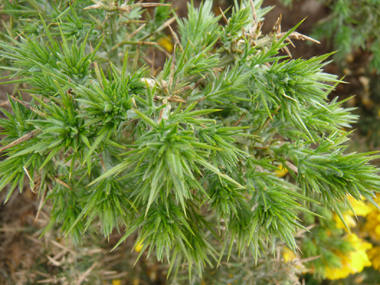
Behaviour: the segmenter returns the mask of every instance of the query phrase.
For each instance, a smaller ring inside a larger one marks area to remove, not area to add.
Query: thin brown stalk
[[[252,12],[253,19],[256,24],[257,22],[257,16],[253,0],[250,0],[250,1]]]
[[[254,23],[254,24],[251,30],[251,36],[256,33],[257,28],[259,24],[257,18],[257,16],[253,1],[253,0],[250,1],[252,11],[252,15]]]
[[[162,119],[164,113],[164,109],[161,109],[160,112],[158,120],[158,123],[160,123]]]
[[[145,23],[142,25],[137,29],[126,37],[129,39],[131,38],[144,28],[146,25]]]
[[[247,113],[243,113],[241,116],[233,126],[236,126],[234,127],[238,126],[246,114]]]
[[[287,37],[290,39],[303,40],[307,40],[316,43],[320,44],[320,42],[312,38],[297,32],[293,32]],[[284,32],[276,35],[277,38],[279,38],[283,37],[286,33]]]
[[[171,4],[155,3],[142,3],[138,5],[141,6],[143,8],[148,8],[160,6],[171,6]]]
[[[104,162],[103,157],[100,153],[99,156],[104,173],[106,170],[106,168]]]
[[[57,178],[54,178],[57,183],[71,190],[73,189],[67,184],[61,180]]]
[[[272,116],[269,116],[265,122],[262,126],[263,127],[258,128],[253,134],[255,135],[268,125],[269,123],[272,119],[274,115],[278,112],[281,107],[281,105],[279,105],[277,109],[270,115]]]
[[[298,173],[298,168],[294,165],[288,161],[286,161],[285,164],[292,170],[296,173]]]
[[[291,59],[292,57],[291,53],[288,47],[286,46],[283,47],[283,48],[287,54],[288,54]]]
[[[207,99],[206,95],[205,97],[203,97],[197,100],[197,104],[198,103],[206,99]]]
[[[178,96],[172,96],[168,97],[165,97],[165,98],[168,102],[183,103],[184,103],[188,102],[186,101],[180,97]],[[158,101],[161,100],[165,99],[164,98],[158,96],[154,96],[154,99]]]
[[[77,285],[83,284],[81,283],[86,280],[86,278],[91,272],[98,264],[98,262],[94,262],[92,266],[87,270],[86,269],[86,273],[85,271],[84,274],[80,276],[79,280],[77,281]]]
[[[155,32],[156,33],[160,32],[166,28],[170,25],[175,22],[176,19],[177,18],[173,17],[163,23]]]
[[[25,166],[24,165],[23,169],[26,174],[31,182],[32,181],[33,181],[29,173],[29,172]],[[34,191],[34,187],[32,187],[31,190],[33,193],[37,193]]]
[[[182,45],[181,45],[177,36],[173,30],[170,25],[168,26],[171,33],[174,39],[178,45],[182,53],[184,51]]]
[[[272,30],[273,32],[274,33],[279,34],[277,33],[281,33],[281,27],[282,15],[281,13],[277,20],[273,26]]]
[[[46,117],[46,115],[40,111],[33,107],[28,103],[20,100],[19,99],[14,97],[15,96],[10,95],[11,98],[25,107],[35,113],[44,118]]]
[[[152,63],[151,73],[154,77],[155,63],[155,50],[153,53],[153,57],[152,61],[151,65]]]
[[[288,38],[285,40],[291,44],[293,48],[296,48],[293,42]]]
[[[35,130],[25,135],[14,141],[6,146],[5,146],[0,149],[0,153],[4,151],[5,150],[22,143],[32,138],[41,131],[39,130]]]
[[[159,44],[155,42],[141,41],[130,41],[126,40],[119,43],[112,47],[111,51],[112,51],[120,47],[120,46],[127,45],[136,45],[140,46],[143,45],[154,46]]]
[[[220,6],[219,9],[224,20],[226,24],[228,24],[228,20],[225,15],[222,9],[221,8]]]
[[[139,120],[137,119],[133,119],[129,121],[124,124],[123,127],[133,122],[135,122]]]
[[[45,188],[43,193],[42,194],[39,205],[36,216],[34,222],[35,224],[38,219],[44,203],[46,196],[46,188]]]

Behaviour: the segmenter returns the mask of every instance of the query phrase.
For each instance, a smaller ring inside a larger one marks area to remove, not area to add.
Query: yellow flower
[[[379,211],[371,213],[367,217],[366,222],[364,226],[364,230],[369,233],[370,237],[375,240],[380,240],[380,213]]]
[[[373,209],[365,203],[366,202],[356,200],[355,198],[350,195],[346,195],[349,202],[354,210],[355,214],[349,209],[348,210],[343,212],[342,214],[344,219],[346,223],[349,228],[354,227],[356,226],[356,222],[355,213],[357,216],[361,216],[365,217],[372,212],[373,212]],[[346,229],[343,223],[339,217],[338,215],[334,214],[334,219],[338,228]]]
[[[173,45],[171,38],[171,36],[166,36],[161,38],[160,38],[157,43],[167,51],[167,52],[172,53],[173,51],[174,46]]]
[[[363,201],[359,201],[350,195],[347,196],[347,197],[353,208],[357,216],[361,216],[365,217],[366,216],[374,210]]]
[[[351,228],[356,226],[356,221],[354,217],[353,218],[353,213],[351,211],[347,212],[341,213],[348,227]],[[337,228],[343,229],[347,230],[344,224],[337,214],[334,213],[334,214],[333,218],[336,224]]]
[[[368,252],[368,256],[371,261],[372,261],[372,265],[375,269],[380,271],[380,246],[377,246],[373,248]]]
[[[374,205],[370,205],[373,210],[370,214],[368,214],[366,218],[366,222],[364,226],[364,230],[369,233],[370,237],[375,240],[380,240],[380,212]],[[378,198],[374,199],[375,202],[379,205],[380,205],[380,195]]]
[[[143,240],[139,241],[135,248],[136,253],[137,252],[140,252],[142,249],[144,245],[143,242]]]
[[[287,247],[283,247],[282,249],[282,253],[285,264],[286,263],[293,261],[297,256],[296,255],[292,250]]]
[[[288,172],[287,168],[284,168],[283,165],[279,165],[278,168],[279,169],[274,172],[276,176],[281,178],[285,176]]]
[[[119,279],[116,279],[112,280],[112,285],[121,285],[121,280]]]
[[[325,278],[332,280],[342,279],[347,277],[350,273],[350,268],[346,265],[349,264],[349,258],[343,254],[341,253],[337,253],[336,255],[340,257],[341,265],[341,267],[340,268],[336,268],[326,267],[325,270]]]
[[[358,237],[354,233],[347,238],[354,250],[345,255],[341,252],[335,253],[340,259],[341,267],[337,268],[337,267],[332,268],[327,266],[325,269],[325,276],[327,279],[334,280],[344,278],[351,274],[353,274],[363,271],[364,267],[371,266],[371,262],[366,252],[367,251],[372,248],[372,244],[364,241]]]

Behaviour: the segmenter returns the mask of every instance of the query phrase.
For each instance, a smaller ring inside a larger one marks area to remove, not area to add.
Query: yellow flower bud
[[[168,52],[170,53],[174,51],[173,50],[174,47],[170,37],[166,36],[167,37],[163,37],[159,39],[157,43],[162,47]]]
[[[140,241],[139,241],[135,248],[135,251],[139,253],[142,249],[144,245],[143,242],[143,240],[142,240]]]
[[[283,165],[279,165],[278,170],[274,172],[276,176],[281,178],[285,176],[288,172],[287,168],[284,168]]]

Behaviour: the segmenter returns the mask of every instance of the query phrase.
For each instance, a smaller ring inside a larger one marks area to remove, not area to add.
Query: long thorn
[[[142,25],[137,29],[129,35],[127,37],[130,39],[131,38],[144,28],[146,25],[147,24],[144,24]]]
[[[170,25],[168,26],[172,35],[174,39],[178,45],[182,53],[184,51],[182,46],[179,41],[178,38],[173,30]]]
[[[257,16],[256,11],[255,9],[253,0],[250,0],[250,1],[252,12],[253,19],[256,24],[257,22]]]
[[[222,9],[221,8],[220,6],[219,9],[225,22],[227,23],[225,24],[228,24],[228,20],[225,15]]]

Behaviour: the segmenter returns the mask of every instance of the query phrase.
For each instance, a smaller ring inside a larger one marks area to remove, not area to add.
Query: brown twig
[[[256,24],[257,22],[257,16],[256,11],[255,9],[253,0],[250,1],[251,6],[253,19],[255,22]]]
[[[288,54],[291,59],[292,57],[292,56],[288,47],[286,46],[285,45],[282,49]]]
[[[320,42],[312,38],[297,32],[293,32],[287,37],[290,39],[303,40],[303,41],[307,40],[312,42],[320,44]],[[287,33],[283,32],[285,33],[280,33],[276,35],[277,38],[281,38],[282,37]]]
[[[155,42],[141,41],[122,41],[111,48],[111,51],[113,51],[123,45],[138,45],[138,47],[142,45],[154,46],[159,44]]]
[[[206,73],[206,75],[197,81],[193,88],[193,90],[198,87],[200,83],[204,80],[207,75]]]
[[[160,112],[158,120],[158,123],[160,123],[162,119],[164,113],[164,109],[161,109]]]
[[[46,196],[46,188],[45,188],[43,193],[42,194],[39,205],[36,216],[34,222],[35,223],[36,223],[38,219],[44,203]]]
[[[121,6],[111,5],[113,6],[106,5],[100,2],[93,5],[84,8],[84,10],[95,9],[102,9],[108,11],[106,12],[111,12],[120,11],[128,13],[133,9],[137,7],[146,8],[151,8],[159,6],[171,6],[171,4],[155,3],[139,3],[130,5],[122,4]]]
[[[182,53],[184,51],[182,45],[180,43],[178,38],[173,30],[170,25],[168,27],[174,39],[178,45]]]
[[[145,23],[142,25],[137,29],[126,37],[129,39],[131,38],[144,28],[146,25]]]
[[[105,171],[106,173],[106,168],[104,162],[103,157],[99,152],[99,156],[104,173]]]
[[[98,264],[97,260],[96,262],[94,262],[92,266],[83,273],[84,274],[80,276],[78,282],[77,280],[77,285],[80,285],[84,280],[85,282],[86,278],[90,273]]]
[[[168,100],[167,101],[171,102],[180,103],[184,103],[188,102],[186,101],[180,97],[178,96],[171,96],[169,97],[164,97]],[[158,96],[154,96],[154,100],[158,100],[157,101],[164,99],[163,98]]]
[[[150,8],[160,6],[171,6],[171,4],[155,3],[142,3],[138,5],[141,6],[143,8]]]
[[[61,180],[55,177],[56,178],[54,178],[57,183],[71,190],[73,189],[67,184]]]
[[[203,97],[197,100],[197,104],[198,103],[206,99],[207,99],[206,95],[205,97]]]
[[[281,13],[273,27],[272,28],[272,32],[277,34],[280,33],[281,33],[281,27],[282,15]]]
[[[171,24],[175,22],[176,18],[177,17],[173,17],[169,19],[162,24],[155,32],[156,33],[160,32],[170,25]]]
[[[292,41],[288,38],[285,40],[287,41],[291,44],[289,45],[292,45],[293,48],[297,48],[296,47]]]
[[[5,150],[22,143],[32,138],[41,131],[39,130],[35,130],[25,135],[14,141],[6,146],[5,146],[0,149],[0,153],[4,151]]]
[[[239,125],[239,124],[246,114],[247,113],[243,113],[241,116],[233,126],[235,126],[235,127]]]
[[[255,9],[253,0],[250,1],[252,11],[252,15],[254,23],[254,26],[252,27],[251,32],[252,33],[255,33],[259,24],[257,20],[257,16],[256,11]],[[252,34],[250,35],[253,36]]]
[[[139,120],[137,119],[133,119],[129,121],[123,125],[123,127],[133,122],[135,122]]]
[[[273,119],[273,117],[278,111],[281,107],[281,105],[279,105],[277,109],[270,115],[272,116],[269,116],[263,125],[256,130],[253,134],[255,135],[260,131],[267,126],[269,122]]]
[[[46,115],[40,111],[33,107],[28,103],[20,100],[11,95],[10,96],[11,98],[25,107],[35,113],[44,118],[46,117]]]
[[[154,77],[155,63],[155,51],[153,51],[153,57],[152,61],[151,65],[152,63],[151,73]]]
[[[286,161],[285,164],[292,170],[296,173],[298,173],[298,168],[294,165],[288,161]]]
[[[226,23],[227,24],[228,24],[228,20],[225,15],[222,9],[221,8],[220,6],[219,9],[223,18]]]

